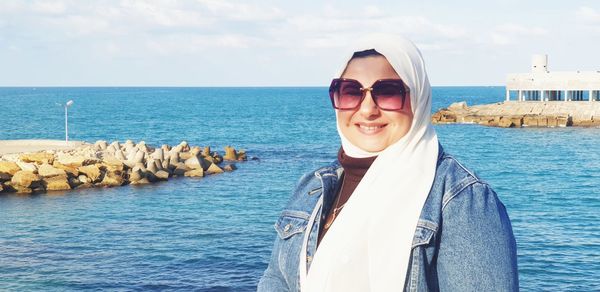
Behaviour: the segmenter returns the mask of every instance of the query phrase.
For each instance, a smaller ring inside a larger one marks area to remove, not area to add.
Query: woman
[[[330,96],[335,112],[342,146],[334,163],[302,176],[291,199],[275,225],[277,236],[269,265],[258,285],[260,291],[518,291],[516,247],[509,218],[503,205],[489,186],[443,151],[431,123],[431,90],[421,54],[412,42],[402,38],[375,36],[358,46],[330,87]]]

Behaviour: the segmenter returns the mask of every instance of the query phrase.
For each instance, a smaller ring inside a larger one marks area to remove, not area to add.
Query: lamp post
[[[68,144],[68,107],[69,107],[74,103],[73,100],[69,100],[65,105],[64,107],[65,111],[65,140]]]

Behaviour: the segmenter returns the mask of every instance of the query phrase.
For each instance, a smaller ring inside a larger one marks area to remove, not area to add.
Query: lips
[[[388,124],[374,123],[356,123],[355,125],[359,131],[360,132],[366,135],[373,135],[378,133],[382,131],[387,125]]]

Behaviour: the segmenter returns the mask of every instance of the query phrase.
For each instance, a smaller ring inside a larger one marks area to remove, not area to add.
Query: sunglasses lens
[[[374,98],[376,103],[381,109],[388,110],[400,110],[403,108],[406,91],[402,83],[398,81],[380,81],[373,85],[373,90],[372,94]]]
[[[330,95],[332,99],[334,107],[338,109],[353,109],[359,106],[362,99],[363,94],[361,90],[361,86],[358,82],[351,80],[340,80],[338,79],[333,81],[330,90]]]

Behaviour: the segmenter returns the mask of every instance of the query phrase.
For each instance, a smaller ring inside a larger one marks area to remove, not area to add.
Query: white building
[[[517,101],[600,101],[600,71],[580,72],[548,72],[548,59],[547,55],[534,55],[532,59],[532,64],[531,73],[526,73],[508,74],[506,86],[506,101],[510,101],[512,96],[516,96]]]

